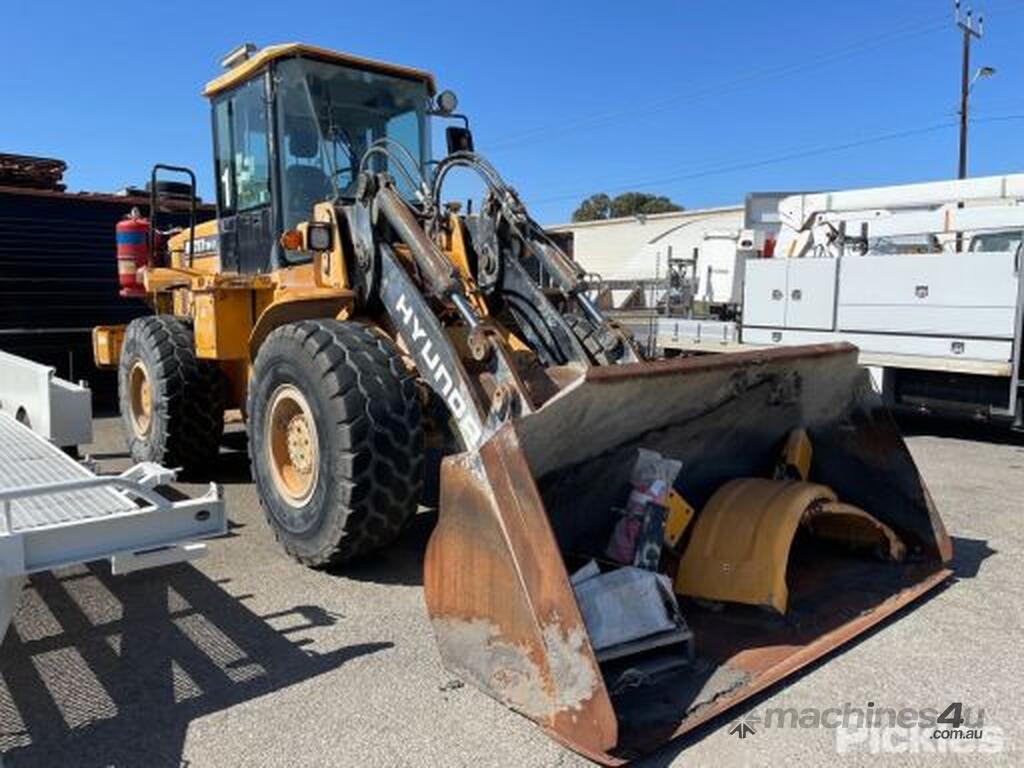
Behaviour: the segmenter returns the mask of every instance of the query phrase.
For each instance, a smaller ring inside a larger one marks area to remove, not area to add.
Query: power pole
[[[959,116],[960,120],[958,178],[963,179],[967,177],[967,155],[968,111],[969,95],[971,87],[970,74],[970,52],[972,40],[981,38],[983,33],[983,19],[980,13],[975,26],[972,9],[968,9],[965,15],[961,14],[960,0],[955,0],[955,15],[956,23],[962,34],[962,63],[961,92]]]
[[[974,23],[972,10],[968,8],[966,15],[962,15],[960,0],[954,0],[956,23],[962,34],[962,59],[961,90],[959,116],[959,136],[958,179],[965,179],[967,175],[968,106],[971,87],[970,68],[970,52],[972,40],[976,38],[980,39],[983,33],[983,17],[979,14],[976,27]],[[958,254],[963,250],[963,232],[956,232],[955,249]],[[963,208],[962,202],[957,206]]]

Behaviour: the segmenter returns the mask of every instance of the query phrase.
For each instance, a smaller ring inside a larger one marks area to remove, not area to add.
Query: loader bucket
[[[506,424],[478,449],[444,459],[439,520],[427,549],[424,579],[427,605],[445,666],[498,700],[538,723],[555,739],[597,762],[613,766],[647,753],[828,653],[948,578],[951,543],[906,446],[847,343],[695,357],[588,370],[534,413]],[[738,478],[770,477],[782,445],[794,428],[805,428],[814,448],[809,481],[829,487],[841,501],[865,511],[897,535],[907,550],[900,563],[860,557],[812,540],[794,542],[786,574],[790,609],[786,616],[749,605],[713,605],[680,598],[680,609],[695,638],[696,658],[680,665],[658,664],[658,655],[678,650],[658,649],[636,657],[637,668],[669,671],[633,676],[630,686],[617,684],[632,659],[599,662],[568,575],[604,549],[629,489],[630,468],[638,446],[684,462],[675,488],[699,511],[719,487]]]

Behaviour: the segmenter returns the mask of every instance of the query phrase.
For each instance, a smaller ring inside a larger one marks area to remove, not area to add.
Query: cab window
[[[217,182],[217,199],[220,215],[225,216],[233,215],[235,211],[234,180],[231,159],[231,130],[230,113],[231,99],[226,99],[215,104],[214,108],[215,164],[215,175]]]
[[[214,108],[215,140],[215,168],[218,186],[217,193],[222,216],[268,205],[270,201],[270,191],[267,111],[262,79],[255,79],[243,85],[216,103]]]
[[[276,66],[277,119],[281,134],[278,149],[282,196],[283,225],[287,229],[309,218],[315,204],[335,197],[346,198],[354,194],[360,166],[371,144],[385,136],[405,148],[411,161],[405,160],[412,174],[426,172],[429,151],[426,112],[430,99],[426,83],[330,62],[296,58],[279,62]],[[411,198],[418,192],[398,167],[392,167],[391,159],[378,153],[366,159],[370,170],[391,172],[401,193]]]

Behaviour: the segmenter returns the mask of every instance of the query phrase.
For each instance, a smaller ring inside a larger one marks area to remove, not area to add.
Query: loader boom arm
[[[527,390],[519,376],[499,333],[473,309],[455,268],[424,230],[387,176],[381,175],[364,184],[364,189],[372,189],[372,201],[399,239],[410,251],[430,295],[436,300],[451,302],[468,328],[467,345],[476,365],[482,367],[492,385],[488,391],[477,386],[467,371],[436,313],[406,272],[390,246],[384,242],[378,242],[381,264],[380,298],[401,338],[412,354],[423,378],[442,400],[452,415],[465,448],[474,450],[507,419],[533,410]]]
[[[508,266],[511,261],[529,256],[536,260],[563,296],[567,307],[575,305],[583,314],[585,323],[591,327],[607,363],[622,364],[640,362],[640,357],[630,337],[604,315],[588,294],[589,289],[585,271],[556,245],[530,216],[515,190],[508,185],[489,161],[474,152],[456,152],[443,159],[436,168],[432,190],[433,211],[440,211],[443,183],[450,170],[457,167],[470,169],[479,175],[489,189],[480,215],[488,220],[486,229],[492,256],[491,280],[479,279],[481,286],[514,294],[495,277],[509,272]],[[556,338],[572,331],[559,311],[559,317],[551,318],[550,327],[561,326],[551,334]]]
[[[491,319],[480,315],[466,291],[478,292],[477,283],[460,272],[427,231],[434,218],[415,212],[387,174],[365,173],[361,176],[354,205],[374,214],[349,219],[378,222],[354,236],[377,251],[380,271],[379,299],[424,379],[449,409],[464,447],[473,450],[510,418],[534,411],[533,398],[511,356],[506,339]],[[510,297],[510,306],[531,346],[542,351],[542,363],[560,365],[575,364],[580,374],[595,363],[562,313],[567,310],[556,307],[508,246],[508,238],[518,238],[517,254],[530,254],[551,277],[569,306],[572,301],[583,313],[577,321],[590,325],[609,362],[626,363],[640,360],[628,336],[607,321],[588,296],[583,270],[555,245],[529,217],[512,189],[503,184],[492,189],[490,214],[494,219],[488,233],[497,239],[499,230],[506,243],[494,242],[488,245],[501,260],[497,290]],[[473,372],[469,372],[438,310],[448,306],[454,309],[465,327]],[[415,265],[416,279],[408,273],[404,262],[394,252],[391,241],[405,246]],[[435,199],[427,212],[440,210]]]

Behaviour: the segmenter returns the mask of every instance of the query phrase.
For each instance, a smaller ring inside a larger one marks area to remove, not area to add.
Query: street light
[[[970,83],[970,89],[972,89],[978,80],[991,77],[996,74],[996,68],[989,66],[982,66],[976,70]]]
[[[964,65],[964,77],[962,83],[961,103],[959,112],[960,122],[959,169],[959,179],[967,178],[967,132],[969,97],[975,85],[979,80],[992,77],[996,74],[996,68],[989,66],[980,66],[968,82],[966,75],[968,70],[966,59]]]

